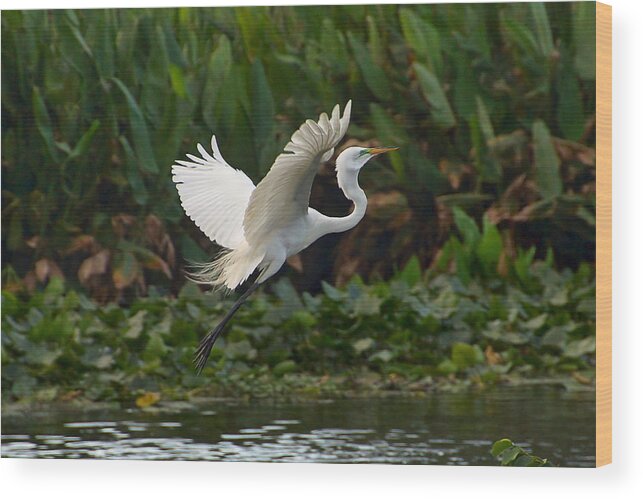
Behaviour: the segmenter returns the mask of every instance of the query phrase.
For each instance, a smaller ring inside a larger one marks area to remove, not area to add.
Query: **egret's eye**
[[[370,150],[368,149],[363,149],[359,152],[358,157],[362,157],[370,153]]]

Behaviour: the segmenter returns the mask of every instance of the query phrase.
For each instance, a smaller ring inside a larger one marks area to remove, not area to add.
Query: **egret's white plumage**
[[[255,188],[254,184],[242,171],[234,169],[224,160],[219,151],[214,135],[211,142],[213,154],[208,154],[201,144],[196,145],[203,158],[187,154],[192,161],[176,160],[177,164],[172,167],[173,179],[176,185],[182,205],[186,213],[211,240],[226,248],[235,249],[245,242],[243,231],[243,218],[251,195]]]
[[[221,156],[214,135],[212,139],[212,155],[198,143],[197,148],[202,157],[187,154],[190,161],[178,161],[172,166],[173,180],[176,184],[182,204],[187,214],[209,238],[225,248],[214,261],[203,265],[193,275],[196,281],[233,291],[256,270],[261,270],[252,288],[241,297],[222,321],[202,342],[197,354],[197,367],[202,368],[213,344],[227,322],[252,290],[279,270],[287,258],[299,252],[325,234],[345,231],[355,226],[365,215],[367,200],[357,181],[359,169],[374,156],[397,148],[371,148],[351,147],[342,152],[336,160],[338,183],[344,194],[355,204],[352,213],[344,217],[327,217],[308,206],[312,184],[321,164],[332,157],[334,149],[345,135],[350,121],[351,103],[349,100],[341,117],[339,106],[335,106],[330,117],[325,113],[321,114],[318,121],[308,120],[295,132],[264,178],[256,187],[244,173],[230,166]]]

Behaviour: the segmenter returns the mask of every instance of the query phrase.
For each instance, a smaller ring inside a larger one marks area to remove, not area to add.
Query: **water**
[[[425,399],[358,399],[291,403],[241,402],[213,402],[177,412],[148,413],[135,410],[31,413],[27,416],[5,415],[2,420],[2,457],[31,458],[76,458],[344,463],[434,464],[457,465],[496,465],[496,461],[488,453],[493,441],[505,436],[560,466],[594,467],[595,399],[592,392],[568,393],[552,388],[527,387],[478,393],[432,393]]]

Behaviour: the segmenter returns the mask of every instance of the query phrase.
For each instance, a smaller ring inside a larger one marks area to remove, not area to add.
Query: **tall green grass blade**
[[[130,126],[139,167],[143,170],[152,173],[158,173],[159,169],[154,154],[151,143],[147,125],[145,119],[137,102],[123,82],[116,77],[111,80],[114,81],[125,97],[129,110]]]
[[[556,89],[558,96],[558,105],[556,111],[556,116],[559,128],[563,133],[564,137],[573,140],[578,140],[582,137],[585,127],[585,121],[581,90],[571,59],[565,50],[563,51],[556,81]]]
[[[533,16],[536,29],[536,35],[541,54],[545,60],[548,60],[552,55],[554,51],[554,45],[551,28],[545,4],[541,2],[533,2],[529,4]]]
[[[483,226],[482,235],[476,249],[476,255],[481,265],[486,276],[491,277],[497,275],[497,268],[503,247],[501,235],[496,226],[489,221],[488,217],[483,216]]]
[[[39,88],[34,86],[32,94],[32,107],[36,122],[37,128],[44,142],[51,159],[57,162],[60,160],[60,155],[55,142],[51,120]]]
[[[541,194],[545,199],[556,197],[562,193],[562,182],[560,174],[560,160],[554,148],[549,130],[542,120],[536,120],[532,127],[532,132],[534,144],[535,174],[535,179]]]
[[[68,157],[67,160],[75,159],[84,155],[87,151],[96,133],[100,127],[100,120],[94,120],[87,131],[83,134],[72,151],[71,152]]]
[[[585,80],[595,80],[596,76],[596,2],[574,2],[571,7],[572,11],[572,23],[574,50],[575,51],[574,64],[579,77]]]
[[[536,38],[526,25],[524,25],[507,16],[502,16],[501,21],[501,25],[504,33],[508,41],[508,46],[517,48],[521,52],[535,58],[539,59],[541,55],[541,49]]]
[[[170,63],[169,67],[169,71],[172,89],[176,95],[183,99],[187,98],[187,88],[184,73],[182,68],[176,64]]]
[[[391,87],[388,79],[382,68],[373,61],[368,50],[363,42],[352,33],[348,32],[348,40],[355,58],[355,61],[359,68],[364,82],[375,97],[382,101],[386,101],[390,100],[392,93]]]
[[[273,96],[265,72],[262,62],[257,58],[252,65],[252,100],[251,111],[252,115],[251,119],[255,141],[255,146],[260,152],[258,156],[258,164],[263,165],[269,160],[264,156],[268,153],[263,152],[267,146],[271,149],[271,139],[274,133],[274,124],[275,106]]]
[[[217,129],[217,114],[216,109],[220,101],[219,97],[222,87],[233,84],[227,80],[232,64],[232,53],[229,39],[225,35],[221,35],[216,49],[211,55],[207,67],[201,102],[202,116],[205,121],[213,131]]]
[[[445,93],[437,77],[426,67],[419,63],[414,63],[413,67],[418,79],[422,93],[431,106],[431,118],[436,127],[447,129],[456,125],[456,121],[455,117]]]
[[[441,54],[441,45],[439,33],[428,21],[424,20],[411,8],[405,7],[400,9],[399,18],[405,40],[410,47],[416,54],[418,58],[422,63],[426,64],[429,69],[440,74],[442,65]]]
[[[122,135],[119,140],[125,154],[126,174],[127,179],[132,191],[133,198],[138,205],[143,206],[147,204],[149,196],[143,180],[141,176],[136,155],[130,145],[128,140]]]

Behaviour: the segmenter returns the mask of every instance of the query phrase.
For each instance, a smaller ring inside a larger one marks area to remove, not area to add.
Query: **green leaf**
[[[548,313],[544,313],[535,317],[524,323],[524,326],[528,329],[533,330],[537,330],[544,326],[548,317]]]
[[[181,98],[187,98],[187,90],[184,75],[183,69],[179,66],[175,64],[170,64],[169,69],[171,84],[172,88],[176,94]]]
[[[110,9],[99,10],[87,11],[85,14],[91,17],[90,27],[87,32],[89,39],[89,43],[93,48],[94,55],[93,60],[100,78],[104,82],[114,76],[115,69],[114,56],[115,49],[114,44],[117,38],[114,29],[114,20],[115,12]]]
[[[168,348],[165,344],[160,334],[156,332],[150,333],[150,338],[147,343],[144,351],[141,357],[147,362],[154,361],[161,358],[168,352]]]
[[[491,276],[496,275],[496,271],[497,267],[503,247],[502,238],[496,226],[490,222],[486,214],[483,218],[483,229],[482,236],[476,249],[476,255],[482,266],[487,276]]]
[[[521,52],[527,55],[537,58],[541,55],[541,49],[536,39],[527,26],[507,16],[503,15],[501,19],[501,26],[508,39],[508,45],[519,47]]]
[[[260,153],[257,157],[257,161],[260,165],[268,167],[268,161],[261,156],[261,152],[266,146],[270,147],[274,141],[274,123],[275,107],[272,92],[266,76],[263,63],[257,58],[252,65],[252,98],[251,121],[253,129],[255,146]]]
[[[534,146],[535,168],[535,179],[540,191],[541,195],[546,199],[558,196],[562,193],[562,181],[560,175],[560,161],[553,145],[549,130],[543,121],[538,120],[533,123],[532,131]]]
[[[398,275],[399,278],[405,282],[411,287],[415,286],[422,278],[422,270],[419,259],[416,255],[413,255],[406,264],[404,268]]]
[[[115,287],[120,290],[130,286],[139,275],[140,267],[136,258],[131,252],[126,251],[124,252],[119,252],[114,258],[112,276]]]
[[[375,341],[371,338],[363,338],[358,340],[353,343],[353,347],[356,353],[360,354],[367,350],[371,349],[375,345]]]
[[[484,356],[478,345],[471,345],[459,342],[457,342],[452,345],[451,360],[458,370],[463,370],[474,366],[483,362],[484,360]]]
[[[561,326],[553,326],[542,338],[542,346],[549,346],[558,348],[559,350],[563,350],[567,342],[568,330]]]
[[[139,338],[144,328],[144,320],[147,314],[147,310],[140,310],[135,314],[128,318],[127,322],[128,326],[126,331],[124,337],[128,339],[135,339]]]
[[[370,356],[368,360],[371,361],[380,361],[386,363],[390,362],[393,359],[394,355],[390,350],[381,350]]]
[[[94,120],[89,128],[82,136],[79,140],[76,145],[67,158],[68,160],[77,158],[81,156],[86,153],[96,132],[100,126],[100,121]]]
[[[508,439],[502,439],[495,442],[494,443],[490,452],[494,457],[497,457],[503,452],[510,447],[514,445],[512,441]]]
[[[237,7],[234,10],[246,55],[250,61],[256,57],[256,52],[262,48],[263,44],[261,38],[263,33],[267,31],[265,28],[265,17],[264,15],[265,7]]]
[[[437,367],[437,371],[441,374],[446,375],[454,374],[458,371],[458,367],[449,359],[445,359],[439,363]]]
[[[368,50],[363,42],[352,33],[348,31],[348,40],[354,55],[355,60],[360,70],[364,82],[373,95],[382,101],[387,101],[391,99],[392,91],[388,79],[382,68],[373,61]]]
[[[54,363],[63,353],[61,349],[55,349],[43,344],[35,344],[26,352],[25,360],[28,364],[48,367],[53,365]]]
[[[475,247],[480,239],[481,235],[475,220],[467,215],[461,208],[454,206],[452,209],[455,224],[458,230],[464,239],[465,244],[472,249]]]
[[[385,51],[379,32],[377,24],[371,15],[366,17],[368,28],[368,42],[371,58],[376,64],[381,66],[385,59]]]
[[[232,65],[232,53],[229,39],[224,35],[220,35],[216,50],[211,55],[207,67],[207,74],[204,85],[202,100],[202,111],[203,117],[207,124],[214,130],[218,130],[218,126],[217,120],[227,118],[224,116],[220,116],[221,107],[220,96],[223,88],[227,85],[232,85],[228,78]]]
[[[542,55],[545,59],[549,59],[552,55],[554,51],[554,44],[550,25],[545,4],[541,2],[531,2],[529,4],[535,23],[537,40]]]
[[[116,78],[112,78],[122,92],[125,96],[129,109],[130,123],[136,154],[139,166],[143,170],[152,173],[159,173],[159,169],[153,151],[145,119],[138,104],[123,82]]]
[[[441,47],[441,39],[440,35],[434,26],[430,23],[422,18],[413,8],[402,7],[399,14],[400,22],[405,40],[417,55],[419,60],[426,64],[429,69],[439,74],[442,66]]]
[[[577,358],[583,355],[592,353],[596,351],[596,338],[593,336],[588,336],[588,337],[578,340],[570,342],[565,348],[563,352],[564,356],[573,358]]]
[[[45,143],[47,150],[54,161],[59,161],[60,156],[54,138],[51,120],[41,93],[38,87],[34,86],[32,93],[32,103],[33,111],[35,116],[36,124],[38,130]]]
[[[376,296],[370,295],[362,292],[354,302],[353,308],[353,312],[356,317],[365,316],[374,316],[380,314],[380,308],[382,300]]]
[[[292,360],[288,359],[279,363],[274,367],[272,371],[275,376],[281,377],[289,373],[295,372],[297,368],[297,364]]]
[[[569,57],[563,50],[556,83],[556,88],[558,96],[557,117],[558,124],[565,137],[571,140],[578,141],[582,137],[585,127],[585,119],[583,109],[583,97],[579,83]]]
[[[501,465],[504,466],[511,465],[512,462],[523,452],[521,448],[516,446],[512,446],[502,452],[499,457],[501,460]]]
[[[416,74],[423,95],[431,106],[431,117],[433,122],[437,127],[447,129],[456,126],[456,120],[445,93],[437,77],[426,67],[419,63],[414,63],[413,68]]]
[[[575,52],[574,65],[578,75],[581,79],[588,80],[595,80],[596,76],[596,3],[592,2],[575,2],[571,4],[572,14],[572,25],[573,39]]]
[[[145,184],[140,172],[136,156],[125,136],[119,136],[119,142],[123,148],[126,160],[126,174],[133,197],[137,204],[144,206],[147,204],[149,197]]]

